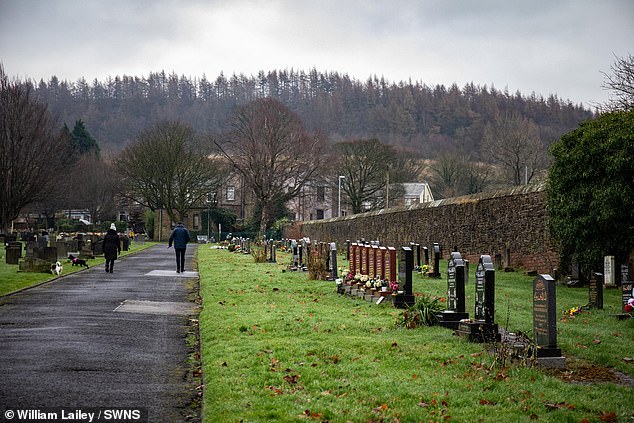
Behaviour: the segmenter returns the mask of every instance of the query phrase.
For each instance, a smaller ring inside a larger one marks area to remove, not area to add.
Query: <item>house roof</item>
[[[403,187],[405,191],[404,197],[419,198],[422,192],[425,191],[428,185],[427,183],[402,183]]]

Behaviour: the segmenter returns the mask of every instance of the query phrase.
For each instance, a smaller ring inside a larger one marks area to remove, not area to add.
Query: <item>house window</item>
[[[228,186],[226,189],[226,200],[229,201],[234,201],[235,199],[235,187],[233,186]]]
[[[194,230],[198,230],[200,225],[200,217],[198,214],[194,214],[193,217],[193,228]]]
[[[317,209],[316,212],[316,218],[317,220],[324,219],[324,210],[322,209]]]
[[[317,200],[318,201],[324,201],[325,199],[325,187],[323,186],[319,186],[316,188]]]

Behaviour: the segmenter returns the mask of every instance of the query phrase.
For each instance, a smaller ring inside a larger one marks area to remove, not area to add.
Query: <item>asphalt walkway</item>
[[[192,302],[198,275],[193,269],[196,244],[187,248],[185,273],[176,274],[174,249],[161,244],[119,259],[115,263],[114,274],[106,273],[102,265],[60,278],[52,282],[0,299],[0,421],[24,421],[5,413],[26,409],[56,412],[61,421],[61,408],[103,411],[108,408],[141,410],[143,419],[130,421],[166,422],[199,421],[199,409],[191,405],[197,395],[197,381],[192,379],[188,358],[187,334],[194,328],[191,321],[197,313],[196,305]]]

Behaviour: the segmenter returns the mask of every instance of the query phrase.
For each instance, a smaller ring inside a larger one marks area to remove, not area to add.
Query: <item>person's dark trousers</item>
[[[184,272],[185,258],[185,256],[186,248],[175,248],[176,257],[177,271],[178,272]]]
[[[108,260],[107,258],[105,265],[105,271],[111,273],[113,273],[114,260]]]

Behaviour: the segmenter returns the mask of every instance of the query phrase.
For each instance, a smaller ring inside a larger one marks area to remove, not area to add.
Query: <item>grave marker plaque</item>
[[[591,277],[589,283],[589,306],[592,308],[603,309],[603,274],[594,272]]]

